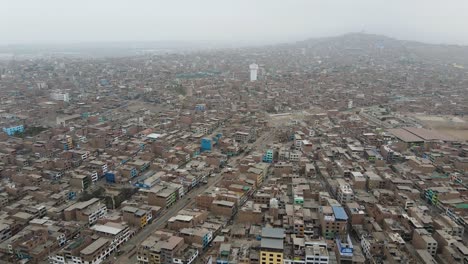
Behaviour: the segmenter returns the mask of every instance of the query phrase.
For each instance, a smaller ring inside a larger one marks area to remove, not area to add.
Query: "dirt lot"
[[[159,104],[150,103],[146,102],[136,101],[131,101],[127,107],[128,110],[132,112],[136,112],[143,109],[150,110],[151,113],[155,113],[160,112],[162,108],[164,107]]]
[[[435,129],[438,131],[442,133],[444,133],[454,137],[461,140],[468,140],[468,129]]]
[[[424,127],[436,130],[442,133],[452,136],[461,140],[468,140],[468,117],[450,116],[442,116],[415,114],[417,115],[412,116],[417,119]]]

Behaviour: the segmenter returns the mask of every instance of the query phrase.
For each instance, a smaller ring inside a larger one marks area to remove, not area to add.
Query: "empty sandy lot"
[[[441,116],[416,114],[412,116],[417,119],[423,126],[427,128],[436,130],[442,133],[447,134],[461,140],[468,140],[468,117],[450,116]]]

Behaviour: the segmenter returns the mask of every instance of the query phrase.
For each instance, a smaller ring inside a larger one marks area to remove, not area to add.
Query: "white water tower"
[[[249,66],[250,70],[250,81],[252,82],[257,80],[258,65],[254,63]]]

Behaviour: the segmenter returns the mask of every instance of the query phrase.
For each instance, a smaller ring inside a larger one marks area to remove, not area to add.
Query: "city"
[[[0,263],[98,264],[103,263],[176,264],[297,264],[372,263],[468,263],[468,235],[464,232],[468,217],[468,48],[428,44],[363,33],[351,33],[334,37],[320,38],[275,45],[162,52],[103,57],[68,56],[52,53],[34,57],[23,55],[0,59]]]

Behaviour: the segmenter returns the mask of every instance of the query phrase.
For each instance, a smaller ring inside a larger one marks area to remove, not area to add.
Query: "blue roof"
[[[344,221],[348,220],[348,217],[343,207],[339,206],[332,206],[333,212],[335,216],[335,219],[340,220],[344,220]]]

